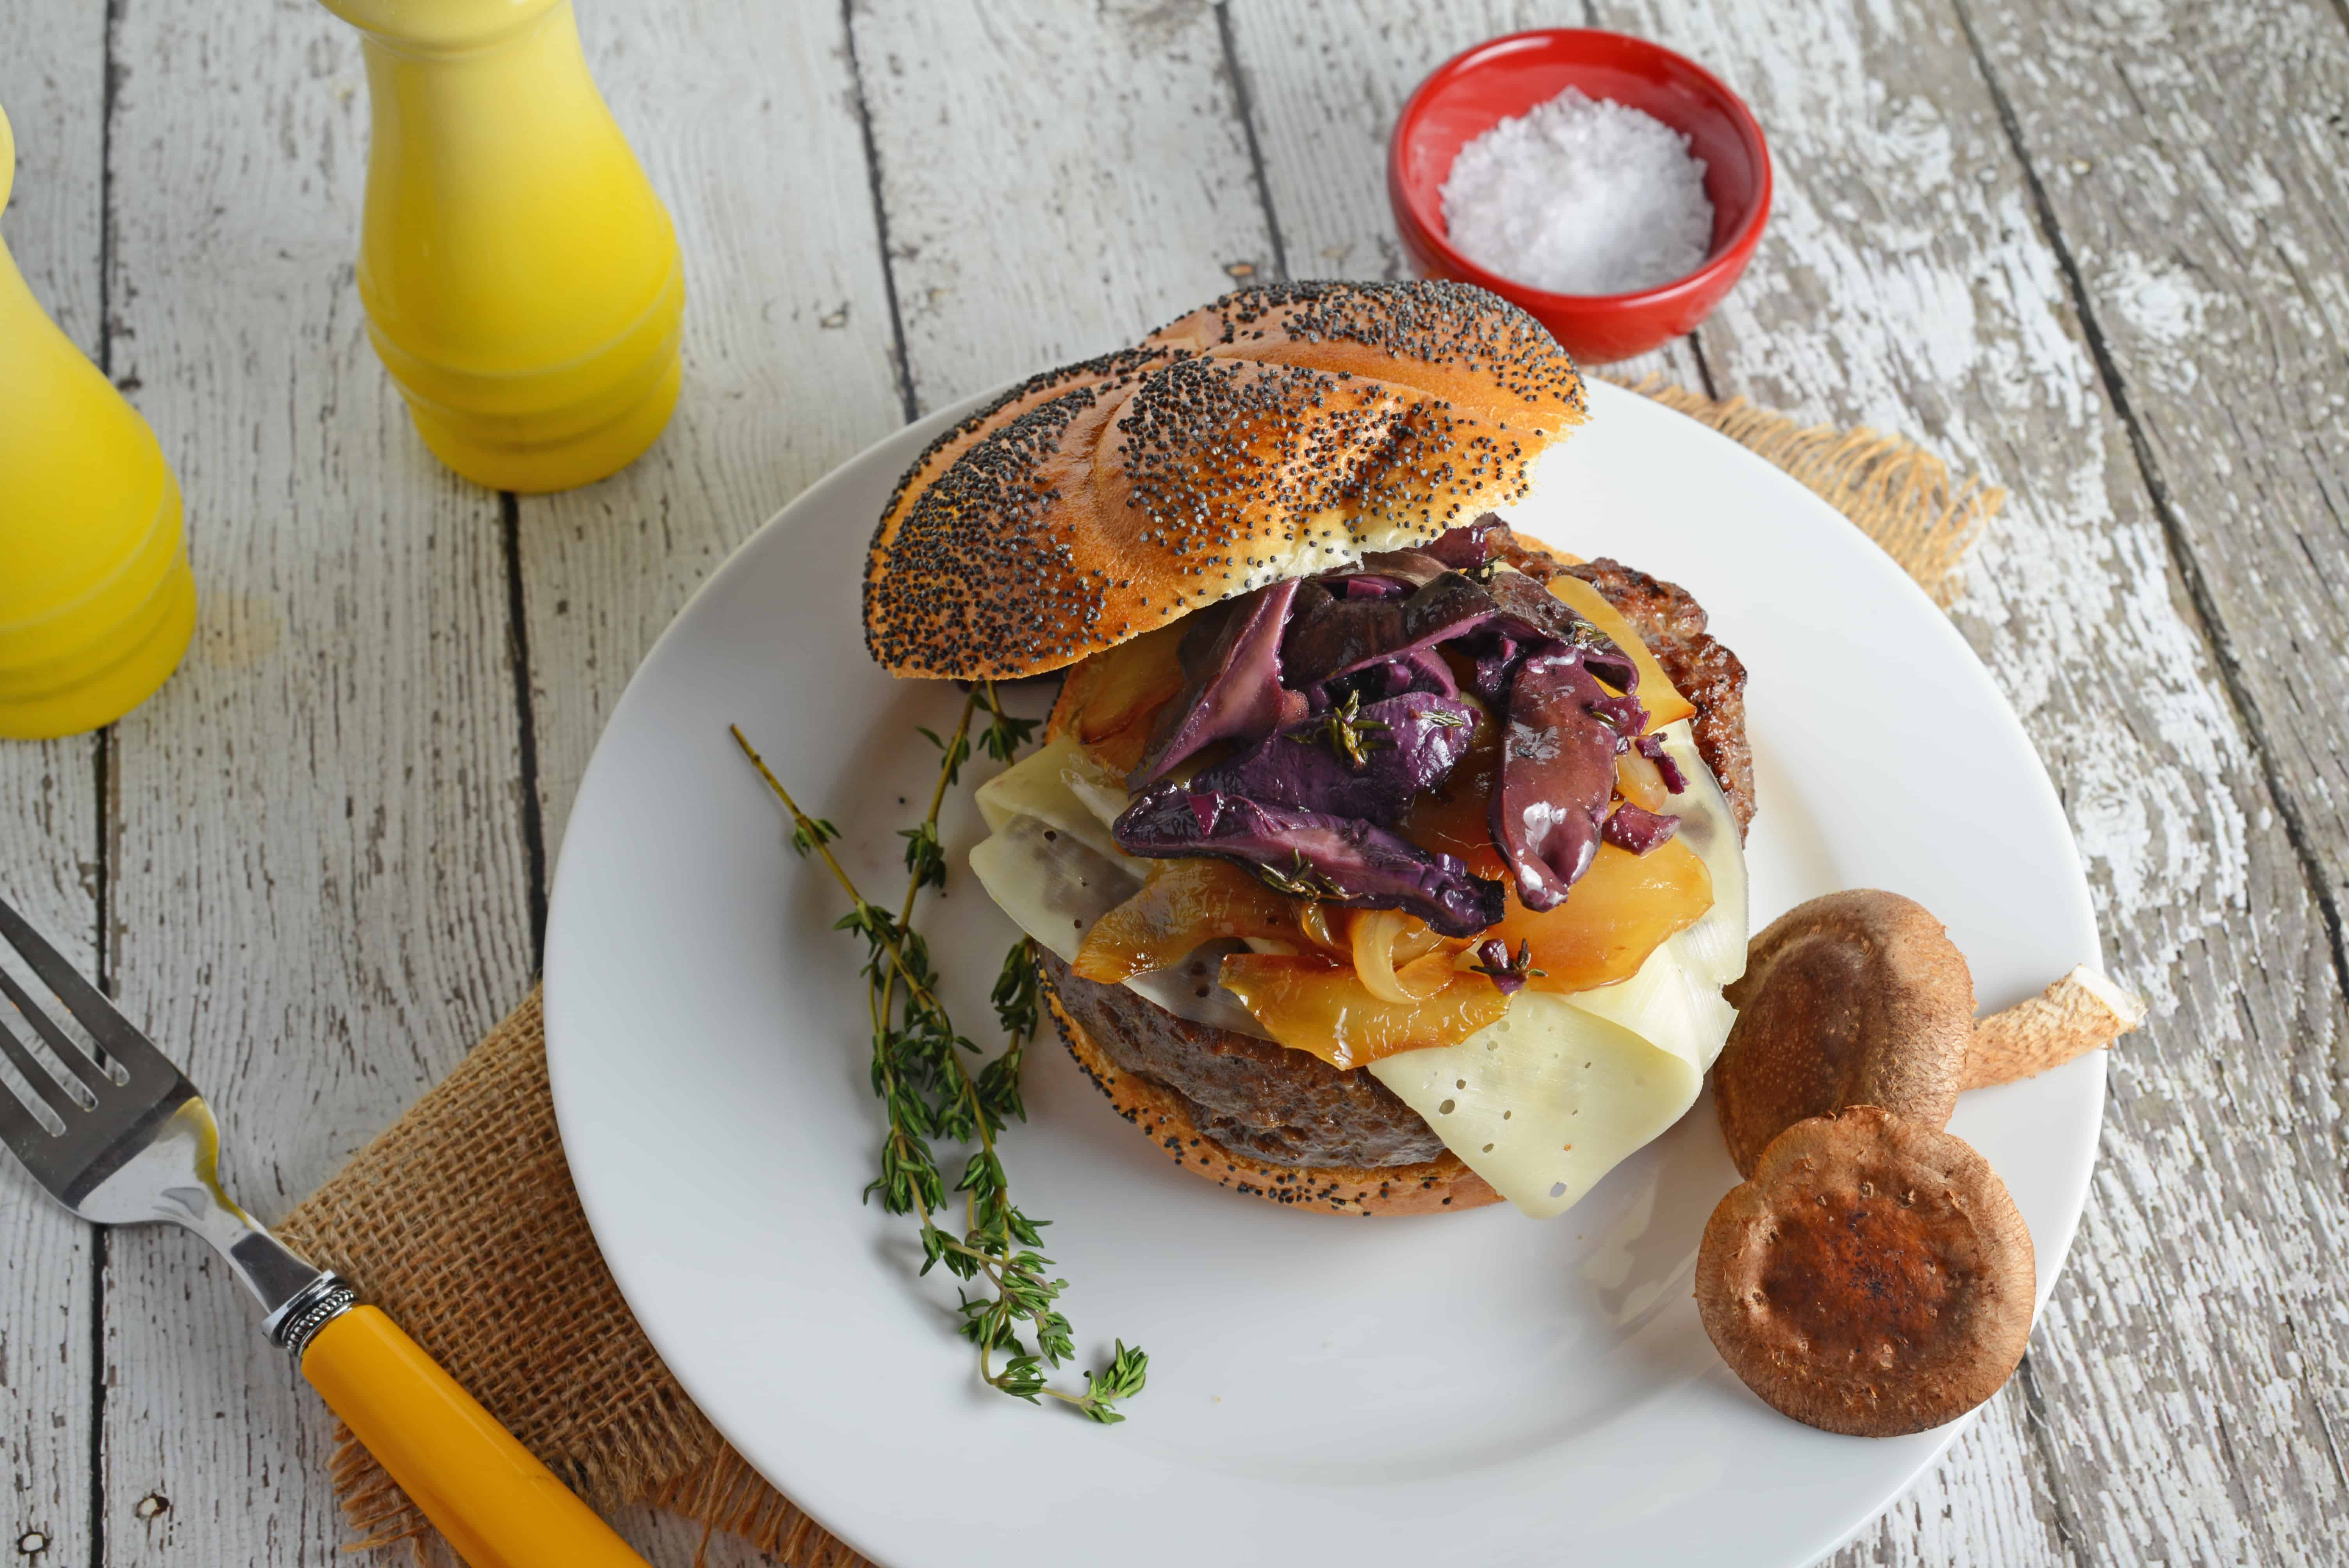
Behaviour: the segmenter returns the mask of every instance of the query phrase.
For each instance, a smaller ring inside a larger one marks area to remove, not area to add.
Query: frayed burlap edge
[[[866,1560],[817,1525],[730,1448],[675,1382],[626,1310],[593,1243],[564,1165],[546,1083],[543,1017],[535,991],[443,1081],[284,1221],[279,1232],[384,1309],[587,1501],[607,1515],[638,1504],[667,1510],[703,1526],[702,1547],[721,1530],[797,1568],[865,1568]],[[1954,483],[1942,461],[1902,438],[1811,425],[1735,398],[1719,402],[1651,377],[1630,388],[1724,434],[1779,467],[1847,517],[1946,607],[1956,599],[1962,556],[2002,503],[2003,492],[1973,480]],[[446,1553],[431,1525],[346,1430],[329,1464],[358,1549],[407,1544],[420,1563]]]
[[[647,1495],[646,1501],[703,1524],[705,1546],[712,1530],[730,1533],[795,1568],[870,1568],[869,1561],[827,1532],[771,1485],[730,1447],[722,1447],[719,1454],[680,1479]]]
[[[1804,424],[1785,414],[1752,405],[1741,397],[1717,401],[1652,375],[1627,387],[1714,428],[1778,467],[1852,521],[1947,610],[1959,596],[1962,558],[2003,503],[2005,492],[1974,479],[1953,481],[1944,462],[1908,439],[1862,428],[1848,429]]]

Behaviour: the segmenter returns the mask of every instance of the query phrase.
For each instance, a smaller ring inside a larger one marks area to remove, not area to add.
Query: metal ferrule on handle
[[[309,1284],[269,1316],[264,1326],[273,1343],[287,1351],[298,1369],[311,1340],[328,1323],[357,1305],[357,1293],[331,1271],[320,1271]]]
[[[161,1091],[130,1140],[64,1186],[82,1212],[105,1219],[168,1219],[194,1232],[213,1247],[265,1312],[267,1333],[471,1568],[643,1568],[642,1559],[384,1314],[360,1303],[349,1284],[300,1258],[230,1198],[217,1178],[217,1126],[202,1099],[180,1078]]]

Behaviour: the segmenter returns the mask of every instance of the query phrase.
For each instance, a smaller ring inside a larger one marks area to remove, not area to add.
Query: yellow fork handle
[[[303,1355],[302,1372],[378,1462],[450,1542],[470,1568],[646,1568],[644,1561],[384,1314],[371,1306],[357,1305],[329,1321],[312,1338]]]

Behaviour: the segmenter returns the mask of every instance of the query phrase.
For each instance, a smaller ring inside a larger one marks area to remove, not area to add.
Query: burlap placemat
[[[736,1535],[800,1568],[849,1568],[865,1561],[822,1529],[750,1468],[685,1396],[627,1311],[596,1250],[569,1179],[549,1098],[541,1005],[534,992],[444,1080],[281,1223],[280,1234],[381,1306],[586,1501],[605,1512],[647,1502]],[[1940,461],[1899,437],[1809,427],[1737,399],[1721,402],[1651,381],[1635,388],[1739,440],[1812,489],[1879,543],[1945,607],[1955,595],[1958,562],[2003,498],[1975,481],[1953,482]],[[346,1432],[333,1460],[334,1481],[363,1545],[432,1542],[431,1527]]]

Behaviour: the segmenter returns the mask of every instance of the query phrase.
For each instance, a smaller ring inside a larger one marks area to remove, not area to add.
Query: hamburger
[[[1579,560],[1517,526],[1558,513],[1542,481],[1545,460],[1588,416],[1577,367],[1531,316],[1488,293],[1449,283],[1285,284],[1233,293],[1118,352],[1030,378],[939,437],[909,468],[883,510],[863,582],[867,648],[894,675],[972,681],[1062,676],[1040,748],[978,789],[989,836],[971,851],[972,872],[1034,944],[1052,1018],[1071,1054],[1123,1115],[1187,1171],[1279,1203],[1359,1215],[1444,1212],[1506,1199],[1537,1217],[1558,1213],[1687,1109],[1733,1016],[1720,990],[1743,972],[1747,926],[1742,837],[1754,808],[1740,666],[1688,592],[1610,559]]]

